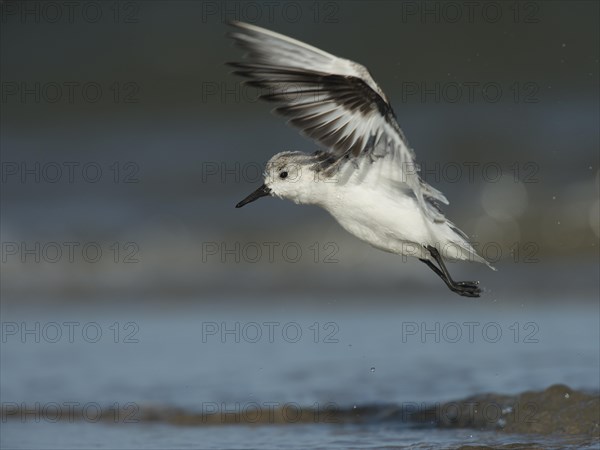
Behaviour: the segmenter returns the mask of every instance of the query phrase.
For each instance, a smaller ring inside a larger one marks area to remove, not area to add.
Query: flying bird
[[[277,105],[274,111],[287,118],[290,125],[300,129],[302,134],[316,141],[323,148],[312,154],[287,151],[275,154],[267,163],[264,175],[264,184],[235,206],[239,208],[264,196],[273,196],[290,200],[298,204],[318,205],[330,213],[345,230],[374,247],[391,253],[416,257],[434,271],[454,293],[468,297],[480,297],[479,282],[453,280],[444,262],[444,258],[473,261],[491,265],[475,251],[465,234],[444,216],[439,207],[440,203],[449,204],[445,196],[420,178],[414,154],[397,122],[389,100],[364,66],[336,56],[297,40],[257,26],[240,22],[232,22],[233,31],[228,34],[240,48],[246,51],[244,62],[227,63],[235,68],[234,73],[247,79],[246,83],[262,90],[261,98]]]

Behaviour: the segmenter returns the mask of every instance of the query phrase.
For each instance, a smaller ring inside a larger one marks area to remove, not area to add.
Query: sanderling
[[[479,282],[453,281],[445,265],[442,257],[480,262],[492,266],[476,252],[465,234],[443,216],[437,203],[449,204],[445,196],[420,178],[413,154],[397,122],[389,101],[365,67],[349,60],[340,58],[292,38],[247,23],[233,22],[234,31],[229,34],[240,47],[246,50],[246,63],[228,63],[235,68],[235,73],[249,79],[247,83],[260,89],[265,100],[277,103],[276,112],[289,118],[289,123],[325,148],[312,154],[286,151],[275,155],[267,162],[264,184],[235,206],[239,208],[261,197],[270,195],[291,200],[298,204],[313,204],[324,208],[351,234],[379,249],[393,253],[417,257],[434,271],[452,291],[466,297],[478,297],[481,292]]]

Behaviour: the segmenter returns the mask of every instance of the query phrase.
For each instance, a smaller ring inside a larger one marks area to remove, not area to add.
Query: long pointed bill
[[[271,189],[264,184],[261,186],[248,196],[237,204],[235,207],[240,208],[245,205],[254,201],[262,197],[270,195]]]

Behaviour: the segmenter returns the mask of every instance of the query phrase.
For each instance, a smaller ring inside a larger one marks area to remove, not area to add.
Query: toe
[[[455,283],[455,287],[451,290],[462,296],[469,297],[479,297],[482,291],[477,284],[473,283],[463,282]]]

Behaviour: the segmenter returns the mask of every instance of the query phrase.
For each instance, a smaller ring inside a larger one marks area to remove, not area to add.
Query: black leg
[[[425,259],[420,259],[420,260],[433,270],[445,283],[449,283],[446,277],[440,269],[434,264],[429,260]]]
[[[465,281],[457,282],[452,279],[447,269],[439,252],[433,246],[426,246],[427,249],[438,264],[439,268],[429,260],[421,259],[421,261],[428,265],[446,284],[452,291],[462,296],[471,297],[479,297],[481,293],[481,290],[478,285],[478,282]]]

